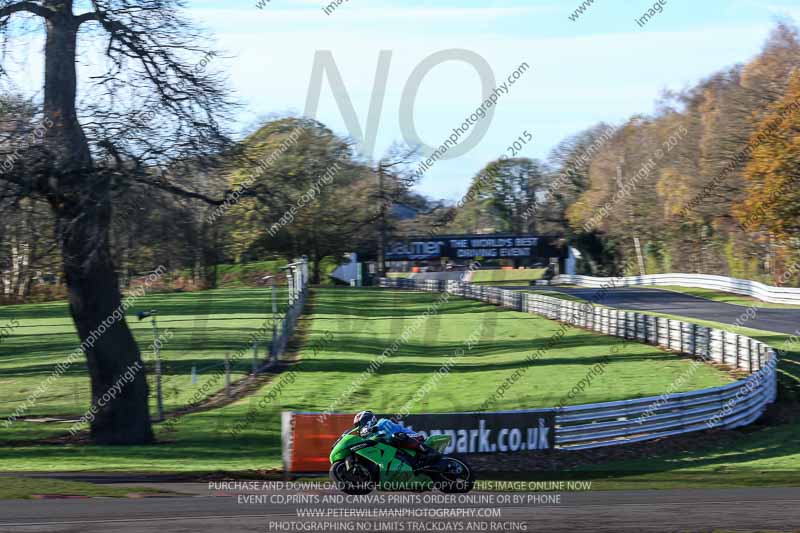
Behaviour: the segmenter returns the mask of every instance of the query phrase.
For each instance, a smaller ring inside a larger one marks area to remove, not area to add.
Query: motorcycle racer
[[[424,444],[424,437],[399,423],[387,418],[378,418],[369,409],[356,414],[354,418],[354,425],[360,429],[361,436],[365,438],[372,435],[398,448],[416,451],[419,455],[419,466],[426,466],[433,463],[441,458],[441,454]]]

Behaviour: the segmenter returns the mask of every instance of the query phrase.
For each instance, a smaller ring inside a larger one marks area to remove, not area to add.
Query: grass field
[[[366,408],[391,411],[403,405],[475,332],[482,332],[478,344],[461,357],[436,390],[412,407],[416,412],[474,410],[524,362],[524,355],[543,346],[559,328],[559,324],[528,314],[501,310],[481,303],[453,297],[417,329],[414,321],[440,297],[436,294],[370,289],[328,289],[315,290],[313,319],[294,374],[279,376],[255,395],[224,408],[185,416],[171,432],[159,425],[159,438],[169,444],[146,447],[17,446],[0,449],[0,471],[56,471],[73,470],[198,472],[260,470],[280,467],[280,410],[324,410],[348,388],[353,379],[366,370],[371,361],[411,328],[408,340],[365,384],[339,404],[338,411],[350,412]],[[661,394],[689,365],[689,361],[651,347],[573,329],[509,390],[494,409],[549,406],[557,403],[602,357],[611,356],[604,375],[571,402],[584,403]],[[685,390],[722,384],[732,379],[720,369],[701,367],[685,385]],[[263,410],[256,410],[256,419],[235,436],[230,429],[244,418],[249,409],[274,389],[278,397]],[[25,438],[24,430],[16,430],[15,438]],[[234,301],[239,295],[234,292],[225,294]]]
[[[267,289],[251,289],[241,288],[198,292],[148,295],[138,299],[128,313],[128,323],[136,338],[146,363],[151,367],[154,358],[152,328],[149,319],[141,322],[134,317],[136,311],[157,309],[159,330],[164,339],[161,354],[164,372],[163,386],[165,408],[169,410],[184,405],[200,385],[204,376],[223,363],[225,353],[239,350],[250,333],[258,329],[271,314],[271,292]],[[64,301],[40,304],[0,307],[0,325],[14,319],[20,323],[11,336],[0,339],[0,420],[5,420],[51,373],[55,365],[63,361],[80,344]],[[79,360],[45,392],[25,415],[82,415],[89,406],[90,392],[85,361]],[[13,424],[10,429],[0,428],[0,441],[12,437],[42,436],[60,432],[60,425]],[[252,358],[248,356],[233,366],[233,380],[241,377],[251,370]],[[281,306],[285,308],[286,290],[280,289],[278,296]],[[197,369],[198,383],[192,383],[192,367]],[[262,346],[260,356],[265,357],[266,347]]]
[[[784,394],[790,395],[800,401],[800,343],[791,336],[786,334],[766,331],[710,321],[684,317],[677,315],[652,312],[648,311],[648,314],[661,317],[687,321],[701,325],[720,329],[752,337],[778,349],[781,354],[779,368],[779,378],[782,385]],[[543,294],[565,300],[581,302],[586,301],[573,295],[552,291],[534,291],[538,294]]]
[[[537,269],[513,270],[478,270],[473,273],[471,282],[479,284],[506,285],[515,285],[541,279],[547,269]],[[389,272],[386,277],[393,278],[407,278],[412,277],[412,274],[407,272]]]
[[[218,265],[218,286],[222,288],[241,288],[251,286],[267,273],[275,273],[280,272],[280,269],[288,264],[288,260],[280,259],[275,260],[261,261],[239,264],[222,264]],[[329,276],[337,267],[336,261],[331,257],[325,257],[320,264],[320,283],[324,285],[332,284]]]
[[[474,283],[490,283],[497,284],[510,283],[527,282],[541,279],[547,269],[540,268],[538,269],[512,270],[479,270],[474,273],[471,281]]]
[[[217,266],[218,285],[223,288],[234,288],[243,287],[247,285],[248,278],[252,276],[265,275],[265,273],[279,273],[280,269],[288,264],[288,260],[280,259],[268,261],[262,261],[240,264],[221,264]]]
[[[779,378],[779,401],[776,407],[782,414],[778,422],[774,419],[732,432],[720,443],[678,453],[671,453],[642,459],[606,463],[595,467],[579,469],[579,473],[590,475],[594,471],[601,472],[616,471],[622,478],[599,481],[597,486],[612,489],[618,488],[637,489],[691,487],[770,486],[800,486],[800,391],[800,344],[789,335],[735,326],[711,321],[689,319],[693,323],[746,335],[771,345],[780,351]],[[572,301],[582,301],[571,295],[553,292],[548,295]],[[648,312],[648,314],[680,320],[688,320],[678,315]]]

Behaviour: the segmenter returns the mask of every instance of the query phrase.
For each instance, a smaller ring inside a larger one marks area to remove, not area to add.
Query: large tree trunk
[[[94,168],[88,143],[76,115],[76,58],[77,28],[72,12],[72,0],[48,0],[47,4],[58,12],[57,16],[47,21],[47,35],[45,47],[45,80],[44,113],[52,123],[45,136],[47,146],[53,155],[54,181],[50,201],[57,218],[56,235],[62,249],[65,276],[69,293],[70,310],[86,355],[91,381],[93,406],[99,411],[91,425],[92,437],[97,444],[137,444],[151,442],[153,437],[148,407],[148,389],[139,350],[124,318],[117,318],[123,310],[117,277],[111,257],[109,235],[111,216],[110,181],[109,176]],[[135,370],[132,382],[126,383],[121,378],[131,369]],[[116,384],[123,384],[113,399],[108,399]]]
[[[64,261],[64,269],[69,295],[70,310],[81,341],[89,341],[85,351],[91,380],[92,400],[99,412],[91,425],[92,439],[99,444],[138,444],[152,442],[153,436],[148,406],[148,388],[139,350],[125,320],[118,280],[111,258],[108,236],[108,219],[111,211],[109,202],[96,198],[96,207],[88,211],[66,205],[57,211],[58,223]],[[134,377],[132,381],[122,378],[127,374]],[[116,397],[108,399],[116,390]]]

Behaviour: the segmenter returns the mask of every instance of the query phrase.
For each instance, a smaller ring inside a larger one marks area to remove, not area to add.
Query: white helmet
[[[355,426],[360,428],[369,427],[375,424],[376,418],[374,414],[369,410],[365,410],[360,412],[356,414],[353,421]]]

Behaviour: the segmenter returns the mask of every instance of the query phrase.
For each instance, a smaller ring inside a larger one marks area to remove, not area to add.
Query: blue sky
[[[233,91],[245,103],[238,120],[241,128],[274,114],[303,114],[315,51],[331,50],[363,128],[366,119],[380,50],[393,50],[375,155],[379,156],[393,141],[403,141],[398,118],[400,96],[413,69],[426,57],[441,50],[456,48],[472,50],[487,60],[499,82],[524,61],[533,68],[501,100],[485,137],[476,148],[458,159],[438,162],[425,176],[418,190],[432,197],[456,200],[466,191],[471,177],[489,161],[499,156],[525,129],[535,137],[521,155],[542,158],[562,139],[599,121],[618,123],[635,113],[653,113],[655,100],[664,89],[681,89],[724,67],[747,60],[758,53],[777,17],[788,16],[800,21],[800,4],[795,0],[669,0],[663,12],[642,29],[635,22],[653,3],[648,0],[597,0],[575,23],[568,18],[582,0],[429,1],[413,0],[347,0],[330,16],[322,12],[323,0],[272,0],[259,10],[255,0],[187,0],[191,15],[213,34],[218,47],[232,57],[214,61],[214,66],[227,72]],[[440,144],[482,101],[480,81],[473,67],[461,62],[447,62],[433,69],[421,85],[416,101],[415,122],[421,138],[431,145]],[[325,79],[317,117],[339,134],[349,134]]]

